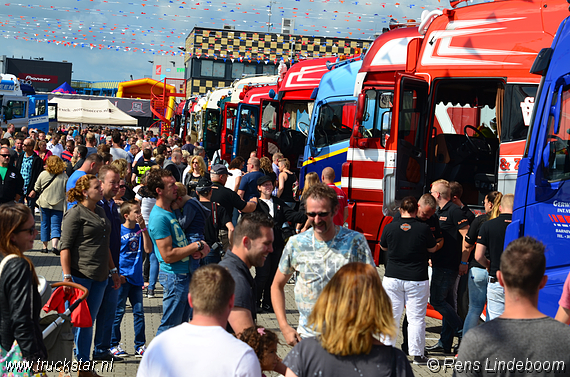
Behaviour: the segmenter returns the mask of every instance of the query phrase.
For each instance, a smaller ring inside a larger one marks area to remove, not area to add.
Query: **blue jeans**
[[[61,238],[61,227],[63,215],[63,211],[55,210],[41,207],[41,242],[47,242],[54,238]]]
[[[72,281],[83,286],[89,290],[89,294],[86,300],[92,319],[92,323],[94,323],[100,309],[107,284],[107,280],[100,282],[86,278],[72,277]],[[76,344],[75,352],[76,358],[85,362],[90,360],[89,356],[91,348],[93,336],[93,326],[86,328],[73,327],[75,346]]]
[[[188,295],[190,279],[190,274],[176,274],[159,271],[159,281],[164,290],[163,297],[163,314],[160,325],[157,330],[157,336],[164,331],[168,329],[188,321],[190,317],[190,308],[188,300]]]
[[[432,267],[432,277],[430,291],[430,303],[442,316],[442,325],[440,342],[444,350],[451,350],[454,335],[461,336],[463,325],[462,321],[453,307],[454,299],[454,291],[456,279],[458,274],[457,271],[436,267]]]
[[[469,271],[468,280],[469,302],[469,309],[464,322],[463,335],[467,333],[468,330],[478,325],[478,323],[480,316],[483,311],[487,298],[487,291],[488,273],[486,269],[477,267],[472,267]]]
[[[108,353],[111,346],[111,337],[114,320],[117,307],[118,295],[118,289],[114,289],[114,284],[112,278],[107,278],[107,284],[102,302],[97,317],[95,332],[93,356],[100,355]]]
[[[120,326],[125,313],[126,301],[128,296],[131,305],[134,319],[134,329],[135,337],[134,341],[135,351],[146,343],[145,332],[145,325],[143,303],[142,287],[127,282],[122,284],[118,291],[118,302],[112,329],[111,346],[118,346],[121,338]]]
[[[148,255],[150,265],[149,278],[149,284],[148,289],[155,290],[156,283],[158,278],[159,270],[159,262],[154,251],[149,254]]]
[[[488,283],[487,288],[487,298],[488,302],[487,304],[488,320],[492,320],[498,317],[503,314],[504,308],[504,289],[498,281],[494,283]]]

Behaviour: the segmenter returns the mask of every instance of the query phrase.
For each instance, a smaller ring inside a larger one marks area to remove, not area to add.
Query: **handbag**
[[[58,175],[54,175],[46,185],[42,188],[41,188],[39,192],[37,192],[37,198],[39,198],[44,191],[48,188],[55,179],[57,176]]]
[[[47,377],[46,373],[33,373],[31,369],[33,361],[31,362],[26,361],[23,356],[20,347],[15,339],[11,349],[7,351],[0,346],[0,375],[19,377]],[[0,278],[1,280],[2,271],[5,265],[10,259],[17,258],[18,256],[14,254],[10,254],[5,256],[0,264]]]

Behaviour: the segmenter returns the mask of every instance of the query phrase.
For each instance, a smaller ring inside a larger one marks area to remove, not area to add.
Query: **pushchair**
[[[40,293],[42,296],[42,304],[45,304],[55,293],[57,287],[69,287],[83,291],[82,295],[69,305],[63,313],[56,313],[48,314],[40,319],[40,326],[43,330],[43,335],[44,343],[48,352],[48,357],[47,359],[48,365],[57,366],[58,362],[71,361],[73,357],[74,338],[72,328],[71,313],[85,300],[89,293],[87,289],[78,284],[70,282],[60,282],[52,284],[53,293],[43,277],[40,277]]]

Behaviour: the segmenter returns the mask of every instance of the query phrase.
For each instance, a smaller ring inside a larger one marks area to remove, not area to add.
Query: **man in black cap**
[[[206,209],[210,211],[210,216],[207,218],[204,233],[205,240],[210,248],[210,253],[201,260],[201,265],[206,265],[212,263],[219,263],[221,260],[223,246],[219,236],[220,230],[225,227],[228,229],[228,238],[231,239],[234,229],[234,227],[231,221],[231,217],[221,205],[211,201],[213,191],[212,188],[213,185],[209,178],[203,177],[198,181],[196,189],[199,201]]]
[[[234,208],[235,208],[243,213],[249,213],[254,211],[257,205],[257,198],[253,198],[246,202],[234,191],[229,189],[224,186],[227,180],[228,175],[230,175],[225,165],[219,164],[214,164],[210,172],[211,179],[213,183],[212,188],[212,195],[210,200],[222,206],[228,214],[232,214]],[[224,226],[220,231],[220,235],[222,242],[224,251],[228,249],[229,247],[228,229]]]

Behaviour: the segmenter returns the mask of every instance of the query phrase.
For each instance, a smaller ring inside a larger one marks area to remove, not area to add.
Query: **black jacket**
[[[23,188],[24,182],[21,176],[20,172],[10,165],[7,168],[6,176],[3,181],[0,175],[0,204],[10,202],[15,200],[15,195],[23,195]]]
[[[44,164],[41,158],[35,153],[33,153],[33,157],[31,171],[30,181],[27,187],[25,194],[28,195],[28,193],[34,189],[36,181],[40,174],[44,168]],[[25,154],[26,153],[22,153],[18,158],[16,168],[21,174],[22,165]]]
[[[29,264],[22,258],[13,258],[6,263],[2,272],[0,280],[0,345],[6,350],[10,350],[14,341],[17,340],[24,358],[30,361],[39,359],[46,360],[47,354],[39,324],[41,305],[41,299],[36,285],[33,281],[32,273]],[[0,253],[0,261],[4,258]]]
[[[285,238],[283,232],[283,224],[287,222],[293,223],[292,227],[294,229],[296,223],[305,223],[307,219],[306,215],[301,212],[297,212],[290,208],[284,201],[272,195],[274,215],[273,217],[274,225],[274,240],[273,245],[274,251],[282,251],[285,244]],[[264,213],[269,216],[269,206],[262,200],[258,198],[258,204],[255,211]]]

